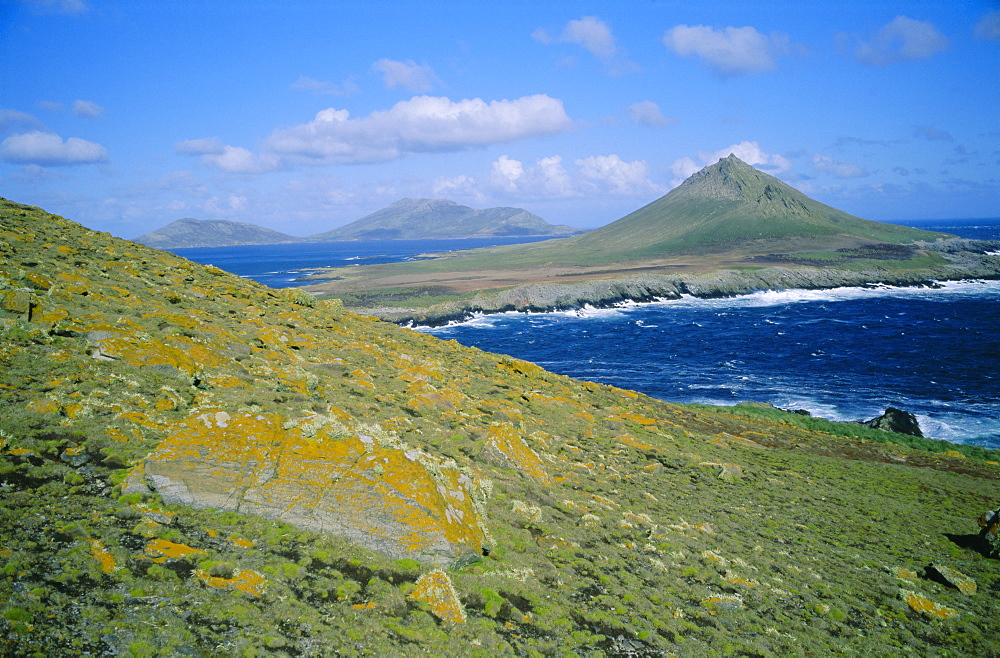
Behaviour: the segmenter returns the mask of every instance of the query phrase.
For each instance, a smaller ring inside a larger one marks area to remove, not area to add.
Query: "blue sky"
[[[868,219],[897,220],[1000,216],[1000,4],[974,1],[744,2],[463,0],[459,2],[216,0],[0,0],[0,196],[46,209],[120,237],[134,237],[182,217],[252,222],[295,235],[313,234],[347,223],[405,197],[447,198],[476,207],[520,206],[554,222],[593,229],[660,197],[696,170],[731,152],[819,200]]]

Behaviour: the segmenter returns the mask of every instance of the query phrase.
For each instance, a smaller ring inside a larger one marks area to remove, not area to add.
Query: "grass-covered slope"
[[[210,268],[88,230],[38,209],[5,201],[0,204],[0,650],[3,655],[805,655],[988,655],[995,650],[1000,564],[976,551],[977,517],[1000,499],[1000,471],[991,453],[930,443],[898,445],[893,434],[823,425],[769,409],[686,408],[615,388],[557,376],[526,362],[481,352],[351,313],[293,290],[275,291]],[[930,564],[962,573],[949,585]]]

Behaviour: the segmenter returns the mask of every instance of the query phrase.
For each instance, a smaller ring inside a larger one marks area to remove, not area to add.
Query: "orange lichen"
[[[700,604],[712,611],[717,609],[728,610],[737,610],[743,607],[743,602],[742,598],[736,595],[727,595],[723,594],[714,596],[701,600]]]
[[[653,450],[654,446],[648,444],[640,441],[628,435],[622,435],[617,437],[618,441],[626,445],[642,450]]]
[[[241,571],[230,578],[216,577],[201,569],[197,569],[194,574],[206,585],[217,589],[241,592],[256,597],[260,597],[266,589],[266,579],[260,574],[247,570]]]
[[[437,570],[426,574],[417,580],[415,587],[409,596],[410,599],[423,601],[429,604],[432,613],[444,621],[463,624],[466,620],[466,614],[463,606],[448,576],[444,571]]]
[[[736,576],[728,576],[722,579],[730,583],[750,588],[754,588],[759,586],[758,582],[754,580],[750,580],[746,579]]]
[[[179,425],[146,461],[145,470],[169,500],[199,507],[233,509],[280,519],[308,529],[342,535],[394,558],[413,557],[435,563],[448,563],[460,557],[480,554],[486,535],[473,498],[474,482],[452,463],[416,450],[383,446],[365,435],[343,436],[343,425],[308,426],[309,436],[304,435],[304,427],[273,414],[233,414],[220,411],[193,415]]]
[[[632,411],[627,411],[620,414],[620,418],[645,426],[654,425],[658,422],[657,420]]]
[[[537,454],[526,445],[515,428],[509,422],[493,423],[488,430],[483,454],[500,465],[514,469],[532,478],[542,484],[549,484],[550,480],[545,468]]]
[[[34,400],[27,405],[27,410],[39,413],[57,414],[61,412],[61,407],[57,402],[43,398],[43,399]]]
[[[964,574],[954,569],[938,564],[934,564],[929,569],[935,571],[948,583],[958,589],[964,594],[971,596],[977,592],[977,584],[975,580]]]
[[[205,555],[206,551],[198,549],[182,544],[175,543],[160,539],[154,539],[146,544],[144,551],[145,557],[150,558],[153,562],[160,563],[182,559],[194,555]]]
[[[113,556],[99,540],[93,539],[87,539],[92,554],[99,563],[103,572],[109,574],[115,572],[118,568],[115,560]]]
[[[953,609],[946,607],[912,591],[905,590],[901,593],[904,600],[913,610],[934,618],[941,619],[949,619],[956,616],[960,613]]]

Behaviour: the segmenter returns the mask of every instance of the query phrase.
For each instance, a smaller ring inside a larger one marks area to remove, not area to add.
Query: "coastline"
[[[573,310],[587,307],[607,308],[628,302],[651,302],[681,298],[685,295],[706,299],[737,296],[761,291],[808,290],[884,286],[911,287],[936,287],[938,282],[984,279],[1000,279],[1000,242],[972,240],[958,238],[923,246],[949,259],[950,264],[922,269],[896,270],[874,268],[859,270],[807,267],[768,267],[757,270],[724,269],[695,274],[648,274],[565,283],[536,283],[520,285],[503,291],[486,291],[469,300],[450,301],[423,308],[383,307],[351,309],[397,324],[436,327],[467,320],[475,316],[517,311],[524,312],[548,312]]]

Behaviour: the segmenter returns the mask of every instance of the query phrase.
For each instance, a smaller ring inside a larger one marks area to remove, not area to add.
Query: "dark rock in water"
[[[914,414],[896,408],[888,407],[883,415],[867,421],[861,421],[861,424],[872,428],[904,434],[920,437],[924,436],[920,428],[917,420]]]

